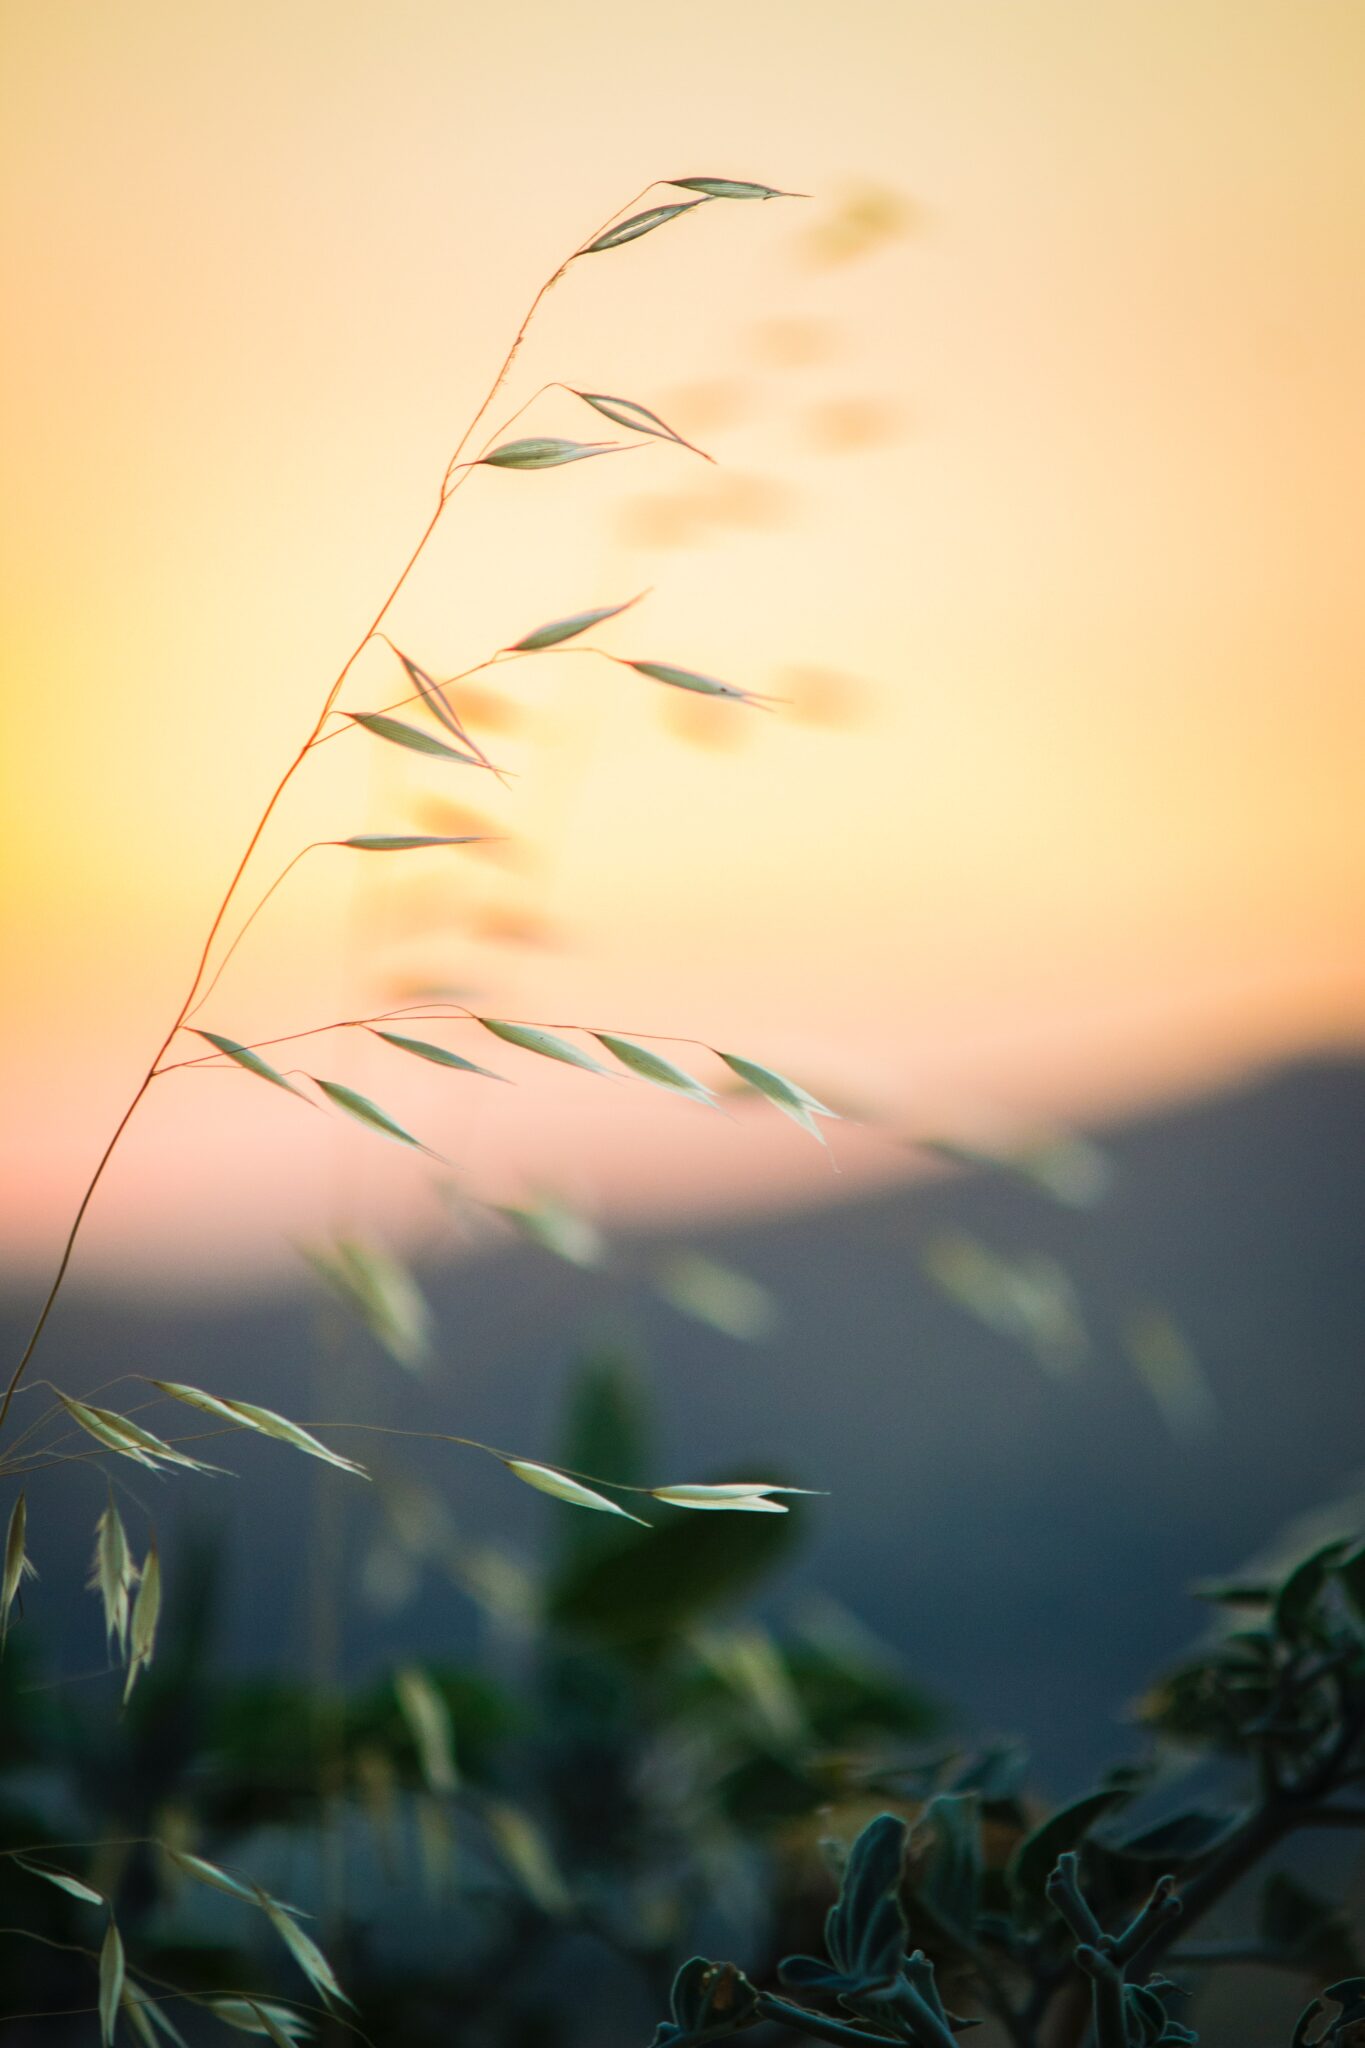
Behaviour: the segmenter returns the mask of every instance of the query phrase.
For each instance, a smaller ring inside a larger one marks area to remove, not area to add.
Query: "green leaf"
[[[402,664],[408,677],[432,714],[452,735],[469,745],[468,737],[439,685],[421,666],[410,659],[402,650],[395,647],[394,651]]]
[[[552,1917],[563,1917],[572,1909],[572,1897],[543,1833],[527,1813],[505,1801],[495,1801],[487,1808],[488,1827],[502,1856],[533,1902]]]
[[[478,460],[482,465],[521,470],[537,470],[586,459],[616,451],[620,445],[615,443],[583,443],[552,437],[529,437],[504,444]]]
[[[125,1528],[113,1502],[111,1486],[109,1502],[96,1524],[96,1546],[88,1588],[100,1592],[106,1625],[106,1640],[117,1645],[121,1656],[126,1656],[131,1594],[139,1575],[131,1555]]]
[[[175,1868],[195,1882],[252,1905],[259,1905],[262,1894],[257,1886],[235,1877],[217,1865],[186,1851],[180,1850],[167,1843],[161,1843],[162,1851]]]
[[[917,1896],[943,1930],[964,1943],[973,1940],[983,1865],[978,1795],[970,1793],[941,1793],[932,1800],[916,1822],[912,1839],[917,1846],[927,1845],[927,1855],[916,1881]]]
[[[172,2044],[172,2048],[189,2048],[189,2044],[162,2004],[130,1976],[125,1974],[122,1995],[122,2008],[145,2048],[158,2048],[162,2038]],[[292,2048],[287,2042],[284,2048]]]
[[[496,1211],[532,1242],[569,1263],[587,1269],[601,1266],[606,1254],[606,1245],[601,1232],[592,1220],[551,1197],[543,1196],[532,1205],[499,1205]]]
[[[1365,1622],[1365,1542],[1355,1546],[1348,1554],[1337,1559],[1332,1568],[1336,1577],[1341,1583],[1358,1617]]]
[[[454,1793],[458,1782],[449,1707],[427,1674],[417,1666],[407,1666],[396,1673],[394,1683],[398,1703],[417,1752],[423,1778],[429,1790],[439,1794]]]
[[[1273,1624],[1278,1634],[1287,1639],[1296,1639],[1306,1633],[1313,1609],[1326,1581],[1328,1573],[1348,1547],[1345,1539],[1338,1539],[1320,1546],[1296,1565],[1282,1584],[1276,1596],[1273,1613]]]
[[[205,2005],[219,2021],[235,2030],[251,2035],[275,2038],[271,2033],[271,2024],[291,2043],[307,2038],[312,2032],[311,2026],[301,2015],[277,2002],[248,1998],[242,1995],[229,1995],[206,1999]]]
[[[752,1277],[696,1252],[683,1250],[669,1256],[658,1271],[655,1284],[659,1295],[680,1313],[686,1314],[739,1342],[758,1342],[772,1338],[779,1324],[778,1308],[770,1292]]]
[[[709,462],[714,462],[714,458],[681,435],[655,413],[638,402],[618,396],[584,391],[571,387],[579,398],[616,424],[642,434],[666,440],[696,453]]]
[[[609,1033],[597,1032],[592,1035],[631,1072],[640,1078],[670,1091],[686,1095],[706,1106],[715,1106],[711,1092],[682,1068],[655,1052],[628,1039]]]
[[[1201,1582],[1192,1585],[1189,1590],[1192,1597],[1214,1604],[1258,1608],[1271,1606],[1274,1599],[1274,1588],[1267,1584],[1258,1582]]]
[[[497,774],[491,762],[465,728],[445,694],[443,687],[396,646],[394,650],[425,705],[439,724],[466,748],[477,764]]]
[[[345,713],[351,721],[382,739],[426,756],[451,760],[466,765],[484,766],[474,754],[451,746],[420,729],[407,723],[379,713],[363,714]]]
[[[297,1923],[279,1902],[261,1893],[260,1903],[272,1925],[304,1974],[327,2001],[352,2003],[342,1991],[329,1962],[319,1947]]]
[[[123,1697],[125,1704],[130,1696],[140,1670],[152,1663],[161,1606],[161,1580],[158,1554],[155,1541],[151,1540],[141,1568],[138,1589],[132,1608],[130,1625],[128,1673]]]
[[[745,703],[756,703],[762,701],[758,696],[704,674],[670,665],[640,660],[631,660],[624,663],[648,678],[669,686],[695,693]]]
[[[31,1860],[26,1855],[15,1853],[11,1860],[31,1874],[41,1877],[71,1896],[83,1902],[103,1906],[106,1902],[102,1894],[70,1874]]]
[[[777,197],[806,197],[810,195],[785,191],[757,183],[708,177],[691,177],[667,181],[675,188],[697,192],[711,198],[741,200],[767,200]]]
[[[671,203],[649,208],[606,230],[577,253],[582,254],[600,252],[615,248],[651,232],[704,202],[703,197],[688,201]]]
[[[728,1607],[757,1582],[765,1581],[788,1555],[802,1532],[799,1515],[746,1514],[740,1523],[724,1513],[683,1513],[662,1519],[649,1529],[623,1530],[621,1549],[563,1561],[548,1594],[548,1617],[557,1628],[647,1654],[655,1647],[670,1643],[707,1613]]]
[[[575,637],[604,621],[624,612],[640,601],[638,596],[620,604],[585,611],[555,620],[533,631],[511,645],[511,652],[536,652],[555,646]]]
[[[506,1078],[434,1043],[371,1027],[373,1034],[392,1046],[407,1053],[443,1067],[501,1081]]]
[[[355,835],[336,843],[344,847],[373,852],[386,852],[478,843],[487,843],[488,835],[458,835],[448,836],[418,835]]]
[[[788,1513],[785,1504],[767,1497],[777,1493],[806,1494],[809,1489],[787,1487],[765,1482],[732,1482],[721,1484],[682,1484],[649,1489],[653,1498],[682,1509],[733,1512]]]
[[[899,1898],[907,1833],[906,1822],[899,1816],[883,1813],[863,1828],[850,1849],[838,1900],[826,1920],[826,1943],[832,1961],[858,1988],[893,1982],[900,1970],[909,1932]],[[790,1973],[784,1965],[782,1974],[790,1979]]]
[[[316,1084],[341,1110],[366,1127],[397,1142],[436,1157],[426,1146],[367,1097],[341,1083],[312,1076]]]
[[[515,1046],[588,1072],[605,1075],[610,1071],[587,1053],[563,1038],[539,1027],[510,1023],[481,1016],[477,1021],[492,1034]]]
[[[36,1577],[36,1570],[26,1555],[26,1495],[21,1491],[12,1510],[8,1527],[0,1589],[0,1646],[4,1641],[8,1631],[10,1612],[25,1577]]]
[[[205,1471],[215,1469],[188,1457],[116,1412],[82,1403],[54,1388],[57,1398],[74,1421],[106,1449],[127,1457],[149,1469],[155,1469],[159,1460]]]
[[[1009,1868],[1009,1886],[1017,1894],[1035,1901],[1045,1897],[1046,1880],[1059,1855],[1076,1847],[1102,1815],[1131,1796],[1127,1788],[1105,1789],[1088,1794],[1061,1808],[1031,1832],[1016,1849]]]
[[[283,2029],[269,2007],[254,2001],[249,2001],[252,2011],[260,2020],[262,2030],[272,2043],[274,2048],[291,2048],[290,2036]]]
[[[264,1434],[346,1471],[369,1478],[365,1468],[333,1451],[300,1426],[274,1411],[250,1403],[213,1396],[193,1386],[154,1379],[150,1383],[167,1396],[235,1426]]]
[[[98,2008],[101,2038],[105,2048],[111,2048],[124,1983],[125,1965],[123,1946],[116,1924],[111,1917],[106,1932],[99,1956]]]
[[[671,2023],[662,2023],[656,2034],[655,2048],[700,2048],[700,2044],[718,2041],[750,2025],[756,2016],[760,1996],[734,1964],[693,1957],[678,1970],[670,1992]]]
[[[824,1139],[812,1120],[817,1116],[837,1119],[837,1113],[825,1106],[797,1084],[773,1070],[737,1055],[718,1051],[718,1057],[743,1081],[822,1143]]]
[[[631,1514],[617,1503],[565,1474],[552,1468],[520,1459],[505,1458],[501,1461],[522,1481],[532,1487],[566,1503],[619,1516],[647,1527],[644,1518]]]
[[[431,1359],[433,1327],[430,1311],[418,1285],[402,1263],[378,1247],[340,1238],[330,1249],[303,1249],[303,1257],[344,1306],[359,1318],[383,1350],[409,1370],[420,1371]]]
[[[189,1027],[198,1035],[212,1045],[219,1051],[251,1073],[291,1093],[303,1101],[308,1100],[293,1083],[250,1048],[231,1039],[197,1027]]]

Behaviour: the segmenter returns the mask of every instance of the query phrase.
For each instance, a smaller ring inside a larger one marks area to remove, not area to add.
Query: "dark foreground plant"
[[[1205,1597],[1254,1615],[1183,1666],[1145,1702],[1145,1720],[1155,1733],[1251,1767],[1252,1784],[1236,1807],[1176,1806],[1144,1772],[1119,1771],[1024,1833],[1015,1760],[998,1751],[925,1788],[915,1823],[886,1812],[864,1827],[846,1857],[838,1900],[825,1919],[825,1956],[793,1955],[779,1965],[782,1993],[756,1987],[732,1963],[693,1958],[679,1972],[653,2048],[698,2048],[766,2022],[815,2041],[949,2048],[955,2034],[980,2022],[952,2011],[949,2000],[983,2007],[1015,2048],[1172,2048],[1199,2040],[1180,2015],[1181,1987],[1155,1966],[1195,1971],[1246,1960],[1305,1974],[1359,1966],[1341,1916],[1280,1871],[1265,1885],[1256,1934],[1229,1944],[1196,1945],[1190,1938],[1212,1909],[1297,1830],[1365,1827],[1365,1545],[1339,1540],[1318,1548],[1278,1582],[1209,1587]],[[1365,2038],[1365,1977],[1345,1974],[1308,2007],[1294,2033],[1294,2048],[1313,2040],[1344,2048]],[[1149,1812],[1134,1826],[1119,1818],[1146,1804]]]
[[[1141,1705],[1150,1753],[1053,1811],[1038,1809],[1018,1745],[950,1745],[941,1716],[857,1632],[815,1620],[769,1631],[731,1610],[788,1555],[800,1517],[730,1525],[702,1516],[649,1528],[583,1517],[535,1575],[451,1539],[440,1566],[500,1616],[487,1660],[407,1664],[350,1688],[217,1676],[205,1658],[206,1588],[181,1584],[166,1654],[138,1690],[116,1734],[77,1701],[12,1682],[0,1695],[9,1735],[0,1784],[0,1913],[44,1937],[8,1975],[11,2011],[95,2004],[102,1918],[112,1912],[125,1935],[147,2044],[168,2018],[194,2044],[261,2008],[288,2037],[315,2027],[327,1978],[306,1991],[291,1972],[335,1966],[366,2036],[387,2048],[442,2048],[456,2023],[463,2048],[625,2048],[667,1996],[675,1960],[728,1926],[758,1959],[751,1981],[732,1964],[695,1958],[678,1973],[656,2048],[693,2048],[766,2025],[766,2037],[943,2047],[965,2025],[1018,2048],[1172,2048],[1197,2034],[1176,1986],[1250,1966],[1325,1990],[1304,2015],[1293,2048],[1358,2048],[1360,1954],[1346,1917],[1278,1854],[1300,1832],[1328,1844],[1365,1825],[1365,1565],[1360,1544],[1331,1543],[1270,1581],[1206,1589],[1223,1614],[1246,1602],[1253,1626],[1226,1630],[1160,1681]],[[625,1476],[636,1457],[616,1369],[601,1360],[580,1380],[564,1450]],[[344,1846],[349,1877],[339,1904],[308,1874],[327,1839]],[[832,1912],[817,1842],[852,1841]],[[1276,2034],[1213,2032],[1237,2048],[1274,2048]],[[295,1903],[325,1911],[313,1949]],[[401,1519],[436,1564],[408,1502]]]

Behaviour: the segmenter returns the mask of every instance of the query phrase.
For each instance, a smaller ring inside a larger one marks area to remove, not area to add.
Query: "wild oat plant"
[[[710,1107],[716,1091],[653,1043],[604,1031],[579,1031],[488,1015],[451,1002],[425,1002],[327,1022],[252,1044],[198,1019],[259,912],[302,859],[327,844],[364,859],[443,857],[472,842],[472,835],[362,832],[300,848],[224,941],[266,826],[296,775],[321,747],[356,736],[405,750],[454,773],[503,777],[456,707],[453,687],[493,668],[585,650],[630,671],[647,687],[690,693],[743,708],[767,702],[752,691],[671,661],[616,651],[584,638],[632,609],[639,598],[596,604],[532,628],[456,676],[438,678],[385,630],[393,608],[454,498],[482,470],[508,471],[531,480],[538,471],[605,457],[654,440],[688,459],[705,455],[648,406],[632,398],[558,385],[543,385],[470,453],[544,299],[575,265],[609,259],[640,238],[712,205],[799,197],[750,181],[696,175],[662,182],[675,196],[635,211],[657,188],[650,186],[579,245],[538,289],[482,402],[445,467],[434,508],[405,566],[331,684],[308,734],[279,777],[208,927],[187,991],[106,1145],[78,1206],[47,1297],[0,1399],[0,1436],[18,1395],[40,1389],[50,1399],[0,1450],[0,1474],[10,1486],[57,1463],[125,1460],[148,1471],[217,1469],[185,1444],[221,1434],[258,1433],[362,1479],[366,1468],[325,1441],[341,1423],[303,1425],[266,1407],[187,1384],[127,1372],[108,1384],[138,1386],[148,1398],[192,1411],[194,1432],[154,1431],[129,1408],[99,1405],[29,1371],[70,1269],[82,1226],[111,1159],[151,1090],[186,1066],[225,1065],[304,1103],[355,1121],[374,1135],[436,1160],[440,1156],[375,1101],[327,1073],[281,1068],[269,1055],[279,1043],[310,1044],[340,1033],[369,1033],[400,1058],[426,1062],[467,1086],[498,1077],[469,1053],[413,1031],[420,1025],[443,1027],[597,1076],[620,1073]],[[112,1484],[96,1529],[93,1581],[102,1601],[109,1644],[126,1665],[125,1702],[156,1654],[163,1574],[154,1531],[135,1547],[119,1512]],[[667,1509],[776,1515],[793,1489],[758,1480],[724,1485],[620,1486],[453,1435],[444,1440],[490,1454],[522,1482],[573,1506],[639,1521],[627,1500],[657,1502]],[[99,2017],[103,2040],[110,2042],[120,2016],[146,2042],[173,2031],[151,1992],[128,1973],[120,1930],[110,1912],[99,1958]],[[291,1910],[246,1880],[169,1849],[186,1873],[260,1907],[323,2000],[344,2001],[331,1967]],[[797,1083],[744,1054],[707,1047],[733,1085],[757,1095],[817,1137],[816,1119],[836,1114]],[[545,393],[557,389],[627,439],[508,434]],[[380,1319],[393,1307],[394,1278],[376,1258],[350,1248],[329,1276],[342,1295]],[[28,1550],[28,1500],[21,1489],[12,1495],[0,1591],[0,1625],[5,1627],[34,1569]],[[341,710],[338,701],[360,655],[380,642],[393,654],[397,696],[370,711]],[[278,2040],[288,2037],[284,2009],[230,1998],[217,2017]],[[104,1903],[96,1887],[44,1865],[38,1873],[88,1903]]]
[[[640,601],[598,603],[530,630],[457,676],[439,678],[386,631],[392,608],[455,495],[485,468],[527,475],[657,440],[689,460],[702,453],[640,400],[546,385],[470,452],[542,301],[567,272],[712,204],[794,197],[762,184],[696,176],[670,182],[682,196],[613,215],[542,284],[446,470],[427,526],[277,783],[208,928],[190,984],[83,1194],[36,1327],[0,1398],[0,1435],[17,1397],[42,1390],[40,1411],[0,1446],[0,1473],[13,1493],[0,1584],[0,1632],[7,1631],[31,1580],[25,1477],[73,1461],[107,1471],[91,1575],[128,1711],[110,1757],[122,1756],[124,1832],[73,1841],[29,1837],[0,1849],[4,1896],[33,1899],[26,1923],[3,1929],[68,1959],[73,1996],[88,1996],[102,2043],[182,2044],[221,2027],[290,2047],[319,2029],[403,2039],[420,1972],[357,1971],[362,2016],[300,1912],[239,1863],[257,1826],[316,1825],[337,1753],[355,1764],[354,1796],[386,1841],[398,1798],[414,1802],[429,1873],[447,1870],[452,1814],[472,1820],[510,1884],[483,1963],[433,1958],[432,1990],[445,2021],[507,2048],[543,2038],[517,2003],[532,1960],[574,1931],[616,1951],[662,2001],[686,1920],[709,1904],[741,1844],[756,1841],[786,1896],[767,1923],[818,1944],[814,1881],[775,1845],[825,1818],[839,1892],[824,1921],[823,1953],[775,1954],[752,1982],[735,1964],[695,1957],[677,1970],[653,2048],[701,2048],[761,2027],[770,2039],[942,2048],[977,2024],[1011,2048],[1171,2048],[1198,2040],[1183,2016],[1181,1981],[1247,1959],[1329,1984],[1299,2019],[1291,2048],[1357,2048],[1365,2039],[1365,1983],[1343,1915],[1277,1867],[1264,1882],[1256,1928],[1232,1942],[1193,1939],[1202,1919],[1299,1832],[1365,1826],[1365,1545],[1322,1545],[1279,1577],[1204,1589],[1228,1624],[1142,1703],[1156,1743],[1203,1760],[1236,1797],[1182,1806],[1152,1766],[1119,1767],[1078,1800],[1040,1814],[1017,1745],[925,1752],[933,1714],[857,1655],[726,1625],[711,1611],[747,1572],[778,1555],[766,1539],[740,1558],[715,1514],[784,1518],[748,1525],[755,1538],[787,1534],[798,1489],[766,1480],[652,1486],[612,1450],[618,1427],[572,1438],[560,1463],[458,1437],[437,1439],[489,1454],[526,1485],[611,1520],[581,1525],[528,1605],[539,1625],[533,1696],[508,1713],[557,1825],[553,1840],[507,1791],[485,1692],[458,1675],[405,1666],[380,1697],[294,1699],[214,1687],[219,1748],[206,1799],[201,1759],[183,1726],[183,1700],[205,1698],[188,1623],[156,1668],[163,1577],[153,1528],[135,1546],[116,1502],[118,1470],[207,1472],[201,1440],[251,1432],[364,1480],[366,1467],[334,1447],[341,1422],[295,1419],[220,1391],[127,1372],[138,1404],[97,1405],[29,1372],[105,1169],[149,1091],[185,1066],[221,1065],[423,1156],[432,1150],[382,1106],[331,1075],[279,1065],[275,1048],[359,1031],[471,1088],[497,1077],[476,1055],[487,1042],[601,1077],[614,1071],[709,1106],[715,1089],[653,1040],[485,1014],[448,1001],[408,1004],[250,1044],[200,1017],[263,905],[316,845],[298,851],[243,916],[238,902],[269,818],[317,748],[361,736],[466,776],[501,774],[457,708],[453,687],[491,668],[587,649],[651,686],[728,701],[740,716],[757,694],[674,663],[599,646],[593,636]],[[1064,1370],[1076,1345],[1074,1303],[1051,1267],[1013,1265],[959,1240],[930,1248],[931,1274],[961,1304]],[[270,1933],[307,1990],[296,1998],[243,1976],[170,1978],[149,1921],[162,1897],[199,1890]],[[323,1278],[397,1356],[421,1338],[402,1270],[354,1244],[318,1257]],[[744,1054],[706,1046],[727,1077],[815,1135],[832,1111],[796,1082]],[[38,1761],[79,1779],[84,1741],[72,1721],[37,1732],[6,1682],[8,1769]],[[507,438],[524,413],[554,387],[631,439]],[[470,837],[391,831],[322,842],[362,859],[450,858]],[[392,652],[396,697],[370,711],[338,707],[357,657],[378,642]],[[490,1552],[456,1566],[491,1606],[522,1597]],[[1053,1152],[1028,1169],[1064,1201],[1077,1196],[1075,1147],[1062,1185]],[[193,1419],[179,1435],[139,1419],[153,1401]],[[557,1992],[565,2029],[582,2033],[572,1971]],[[562,1218],[540,1217],[542,1239],[570,1252]]]

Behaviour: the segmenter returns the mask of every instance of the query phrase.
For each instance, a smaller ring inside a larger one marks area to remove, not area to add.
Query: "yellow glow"
[[[1081,1],[700,1],[675,17],[618,5],[185,8],[136,0],[28,9],[7,26],[3,163],[12,318],[4,335],[4,862],[5,1242],[13,1263],[47,1262],[97,1153],[183,992],[206,922],[262,803],[427,517],[443,466],[537,283],[600,219],[657,174],[748,175],[813,194],[807,203],[708,206],[637,244],[581,261],[546,303],[492,424],[550,379],[639,398],[717,454],[716,469],[664,446],[530,477],[483,471],[458,493],[389,627],[425,666],[445,674],[556,615],[654,590],[600,641],[792,700],[774,713],[687,703],[581,654],[508,667],[468,708],[513,786],[409,764],[359,732],[320,752],[272,824],[248,906],[302,840],[432,823],[440,803],[479,809],[514,839],[496,859],[418,855],[401,873],[331,849],[309,856],[233,963],[204,1020],[241,1038],[299,1029],[424,976],[459,985],[495,1012],[695,1036],[748,1051],[877,1108],[900,1134],[968,1095],[1072,1114],[1361,1030],[1362,478],[1365,473],[1365,150],[1359,119],[1365,16],[1356,0],[1085,4]],[[522,1090],[476,1090],[329,1040],[309,1060],[378,1094],[449,1153],[475,1194],[550,1182],[576,1198],[633,1207],[831,1192],[828,1163],[797,1133],[524,1067]],[[408,1162],[227,1074],[159,1086],[91,1219],[91,1265],[250,1258],[333,1212],[341,1160],[354,1209],[439,1228]],[[393,659],[371,648],[344,701],[368,709],[404,693]],[[895,1144],[843,1133],[844,1186],[902,1167]],[[551,392],[520,429],[592,438],[600,420]]]

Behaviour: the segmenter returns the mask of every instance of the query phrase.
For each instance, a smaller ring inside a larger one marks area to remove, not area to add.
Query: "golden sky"
[[[439,829],[450,807],[480,811],[508,841],[493,854],[310,855],[255,927],[200,1020],[239,1039],[302,1029],[436,979],[497,1014],[691,1036],[767,1059],[907,1135],[988,1103],[1020,1115],[1080,1115],[1361,1033],[1365,442],[1365,12],[1356,0],[844,0],[701,0],[675,13],[598,4],[63,4],[4,17],[3,643],[4,1256],[12,1271],[41,1267],[186,984],[203,931],[262,803],[429,515],[443,468],[540,279],[650,178],[711,173],[799,189],[807,201],[707,205],[634,244],[582,260],[545,303],[490,426],[552,379],[642,400],[718,457],[661,447],[530,476],[480,471],[455,496],[389,627],[426,667],[446,675],[556,615],[652,593],[599,636],[611,650],[713,672],[788,701],[774,711],[697,705],[587,655],[525,663],[459,701],[512,782],[409,759],[359,731],[317,753],[270,829],[244,910],[304,841],[362,831]],[[610,1211],[824,1196],[904,1168],[905,1152],[875,1129],[832,1133],[844,1176],[795,1128],[554,1072],[464,1026],[446,1042],[518,1079],[517,1091],[445,1076],[335,1036],[305,1049],[308,1066],[375,1094],[452,1159],[465,1192],[504,1199],[541,1185]],[[233,1072],[159,1082],[92,1211],[85,1271],[270,1267],[288,1241],[338,1216],[442,1230],[421,1167]],[[550,392],[516,430],[595,438],[596,416]],[[370,650],[344,701],[367,710],[403,694],[392,656]]]

